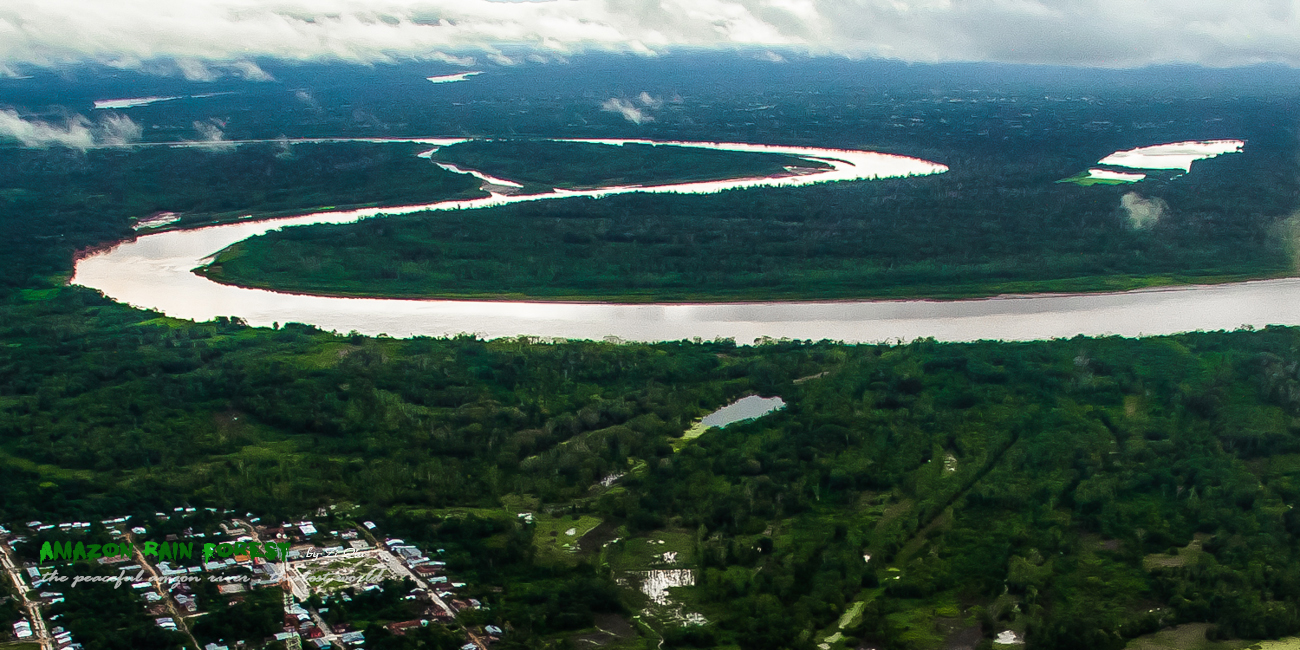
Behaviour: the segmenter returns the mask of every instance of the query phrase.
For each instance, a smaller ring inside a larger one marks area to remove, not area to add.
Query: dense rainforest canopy
[[[789,342],[744,348],[725,342],[658,345],[337,337],[297,325],[258,331],[230,321],[195,325],[149,317],[72,290],[4,308],[3,416],[5,521],[147,513],[180,503],[260,511],[286,517],[324,503],[355,502],[411,539],[456,545],[455,560],[522,644],[593,626],[592,615],[640,606],[631,593],[614,600],[534,599],[534,589],[613,594],[626,571],[650,568],[637,540],[670,539],[699,580],[681,601],[709,621],[705,628],[663,632],[678,644],[736,643],[745,648],[809,647],[844,621],[841,635],[896,647],[925,648],[965,629],[1021,631],[1035,648],[1121,647],[1126,639],[1176,623],[1208,621],[1218,635],[1253,638],[1300,632],[1294,485],[1299,475],[1300,340],[1294,330],[1014,344],[855,346]],[[782,396],[789,406],[766,418],[676,442],[693,418],[746,392]],[[555,517],[594,517],[602,522],[577,555],[554,555],[513,512],[536,508]],[[609,487],[600,479],[625,474]]]

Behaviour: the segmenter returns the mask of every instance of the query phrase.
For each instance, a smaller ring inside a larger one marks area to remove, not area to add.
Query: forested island
[[[472,211],[433,212],[373,219],[353,224],[287,228],[244,241],[224,251],[200,272],[221,283],[323,295],[669,302],[935,297],[958,298],[1013,293],[1110,291],[1179,284],[1221,282],[1286,275],[1294,272],[1297,225],[1291,215],[1300,177],[1286,141],[1253,139],[1247,153],[1197,162],[1189,175],[1151,180],[1133,187],[1063,185],[1055,182],[1076,162],[1065,157],[964,161],[942,175],[789,188],[735,190],[713,195],[633,195],[525,203]],[[481,169],[496,173],[486,158]]]

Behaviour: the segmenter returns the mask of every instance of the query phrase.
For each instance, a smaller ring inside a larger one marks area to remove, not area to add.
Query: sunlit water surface
[[[704,428],[715,427],[724,427],[739,422],[758,418],[785,407],[785,402],[779,397],[765,398],[755,395],[751,395],[740,399],[717,410],[704,417],[700,423]]]

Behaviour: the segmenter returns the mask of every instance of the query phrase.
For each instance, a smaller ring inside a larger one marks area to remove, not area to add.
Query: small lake
[[[707,416],[701,421],[700,426],[705,429],[712,427],[724,427],[739,422],[758,418],[785,407],[785,402],[779,397],[766,398],[754,395],[740,399],[717,410]]]

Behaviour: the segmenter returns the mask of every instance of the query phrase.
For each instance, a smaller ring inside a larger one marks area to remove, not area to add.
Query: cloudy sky
[[[87,60],[142,68],[163,61],[194,79],[230,74],[256,79],[262,73],[252,62],[259,58],[369,62],[421,59],[472,65],[486,60],[508,63],[499,47],[524,45],[551,59],[591,49],[627,50],[651,54],[683,47],[757,47],[785,51],[884,57],[914,61],[987,61],[1121,67],[1173,62],[1226,66],[1271,61],[1300,66],[1300,0],[548,0],[533,2],[459,0],[6,0],[0,6],[0,75],[14,76],[35,67]]]

